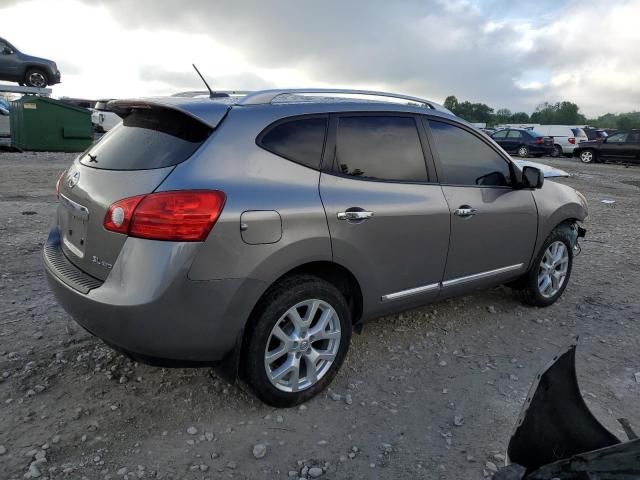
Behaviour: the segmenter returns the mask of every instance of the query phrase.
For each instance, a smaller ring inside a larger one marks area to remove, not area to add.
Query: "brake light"
[[[203,241],[206,237],[216,222],[224,206],[226,198],[224,192],[212,190],[201,191],[173,191],[161,192],[127,198],[114,203],[109,208],[104,220],[104,227],[109,230],[135,237],[158,240],[173,241]]]
[[[536,144],[543,144],[544,142],[544,141],[543,137],[537,137],[535,141]]]
[[[61,172],[57,179],[56,184],[56,195],[58,199],[60,195],[61,183],[66,171],[62,171],[64,172]]]
[[[126,234],[129,232],[129,227],[136,207],[146,195],[140,195],[138,196],[126,198],[112,204],[109,208],[105,216],[103,224],[105,229],[119,233]]]
[[[575,138],[573,137],[569,137],[568,140],[569,143],[571,144],[575,144]]]

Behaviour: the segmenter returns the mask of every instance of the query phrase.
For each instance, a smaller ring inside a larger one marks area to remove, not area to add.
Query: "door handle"
[[[474,215],[478,212],[477,209],[471,207],[467,205],[463,205],[454,211],[454,214],[461,217],[466,218],[470,217]]]
[[[354,221],[365,220],[370,218],[374,216],[374,212],[370,211],[356,210],[352,210],[350,209],[343,212],[338,212],[337,215],[338,220]]]

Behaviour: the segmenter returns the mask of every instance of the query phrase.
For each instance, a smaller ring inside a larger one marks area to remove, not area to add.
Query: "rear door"
[[[640,163],[640,131],[632,131],[629,135],[627,143],[627,150],[626,154],[628,160],[636,163]]]
[[[525,271],[532,255],[537,232],[537,210],[531,191],[512,189],[512,164],[471,129],[451,121],[440,119],[425,120],[439,178],[451,212],[451,236],[448,256],[443,283],[443,293],[465,290],[472,286],[485,286],[517,275]]]
[[[507,151],[510,153],[514,153],[517,152],[518,148],[522,143],[522,135],[520,131],[516,130],[509,130],[506,137],[506,143],[508,147]]]
[[[385,304],[392,309],[406,303],[424,301],[437,296],[444,269],[449,239],[449,211],[440,186],[435,182],[433,166],[428,167],[422,146],[426,141],[424,130],[415,116],[389,113],[370,114],[340,114],[332,117],[320,182],[320,191],[327,217],[335,261],[349,268],[360,279],[366,306],[375,311],[385,309]]]
[[[496,132],[493,136],[492,134],[492,139],[502,147],[505,151],[509,151],[507,147],[507,142],[506,138],[508,131],[507,129]]]
[[[153,192],[173,169],[175,165],[187,159],[195,152],[211,133],[212,128],[191,117],[172,109],[147,107],[131,112],[123,121],[77,159],[67,171],[60,184],[57,222],[62,250],[69,260],[82,270],[99,279],[106,279],[126,239],[126,235],[106,230],[103,225],[106,212],[112,203],[130,197]]]

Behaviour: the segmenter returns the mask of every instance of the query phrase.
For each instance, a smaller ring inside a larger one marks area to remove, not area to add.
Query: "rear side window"
[[[327,125],[327,117],[319,118],[300,118],[277,124],[269,129],[259,137],[257,144],[273,153],[311,168],[319,169],[323,150]]]
[[[517,139],[521,138],[521,132],[514,130],[510,130],[508,133],[507,138],[513,139]]]
[[[481,139],[461,128],[444,122],[429,120],[428,123],[430,127],[443,171],[439,173],[441,183],[453,185],[486,186],[507,186],[511,184],[509,163]]]
[[[334,169],[345,175],[368,179],[375,179],[395,181],[425,182],[428,180],[425,161],[414,117],[390,116],[356,116],[352,117],[339,117],[336,140],[336,152]]]
[[[572,128],[571,130],[573,135],[576,137],[585,137],[586,135],[586,134],[582,128]]]
[[[85,153],[81,158],[81,163],[92,168],[115,170],[137,170],[161,168],[178,164],[190,157],[210,135],[212,129],[204,124],[182,113],[168,109],[146,109],[134,111],[125,118],[122,123],[113,128]]]

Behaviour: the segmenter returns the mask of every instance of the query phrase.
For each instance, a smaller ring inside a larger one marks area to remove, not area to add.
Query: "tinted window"
[[[422,149],[414,119],[410,117],[380,116],[359,116],[355,117],[340,117],[338,125],[336,143],[335,169],[344,174],[364,178],[404,181],[427,181],[426,167]]]
[[[627,141],[630,142],[636,143],[640,143],[640,132],[631,132],[629,136]]]
[[[617,133],[612,135],[607,138],[607,143],[619,143],[626,142],[627,136],[629,134],[625,133],[621,132],[622,133]]]
[[[491,137],[500,139],[506,137],[508,131],[507,130],[504,130],[497,132]]]
[[[276,154],[315,169],[319,169],[324,143],[327,122],[327,118],[306,118],[293,120],[278,124],[266,132],[259,141],[260,145]]]
[[[514,130],[510,130],[508,133],[507,138],[513,139],[517,139],[521,138],[521,133],[518,131]]]
[[[133,112],[125,118],[122,123],[113,128],[105,135],[81,157],[81,163],[94,168],[118,170],[135,170],[160,168],[175,165],[182,162],[191,156],[211,133],[211,128],[192,118],[173,110],[165,109],[146,109]]]
[[[482,140],[461,128],[446,123],[430,120],[429,123],[436,147],[442,166],[441,183],[460,185],[473,185],[504,186],[510,184],[510,171],[508,162]]]
[[[545,136],[540,133],[532,130],[533,131],[528,131],[529,135],[530,135],[534,138],[540,137],[544,137]]]

